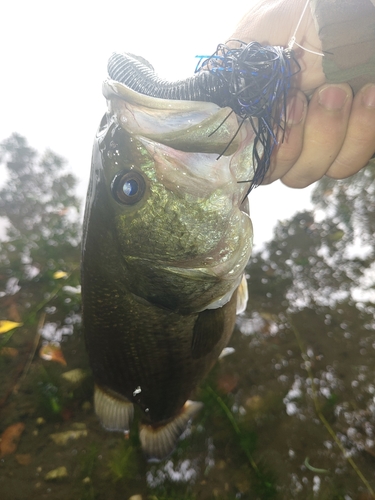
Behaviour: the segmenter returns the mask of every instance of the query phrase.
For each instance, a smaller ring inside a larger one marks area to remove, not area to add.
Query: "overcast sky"
[[[186,77],[193,73],[196,63],[195,54],[212,54],[219,42],[224,42],[232,33],[236,24],[245,12],[250,0],[229,1],[226,8],[217,0],[188,0],[184,2],[165,0],[122,1],[108,0],[100,1],[72,1],[4,0],[1,8],[2,18],[0,36],[1,66],[0,101],[0,142],[14,132],[24,135],[31,146],[41,151],[48,148],[67,159],[73,171],[80,178],[79,195],[84,198],[89,177],[91,152],[94,134],[106,106],[101,91],[101,84],[106,75],[107,59],[113,51],[127,51],[141,55],[150,61],[160,76],[172,80]],[[279,182],[272,185],[256,189],[250,198],[251,214],[255,228],[255,242],[259,243],[272,236],[272,228],[278,218],[284,219],[297,210],[308,206],[310,190],[293,190],[282,187]]]

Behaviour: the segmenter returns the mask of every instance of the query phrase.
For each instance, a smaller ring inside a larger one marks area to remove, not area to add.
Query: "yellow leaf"
[[[66,278],[64,277],[68,276],[68,273],[67,273],[63,271],[57,271],[53,274],[53,278],[56,279]]]
[[[23,323],[15,322],[7,320],[1,320],[0,323],[0,334],[6,333],[7,332],[15,328],[19,327],[23,325]]]

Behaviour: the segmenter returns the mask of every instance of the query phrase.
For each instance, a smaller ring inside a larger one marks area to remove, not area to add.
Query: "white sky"
[[[228,39],[249,4],[249,0],[225,3],[219,0],[187,0],[183,2],[167,0],[119,1],[114,0],[84,1],[3,0],[1,11],[0,50],[1,57],[0,104],[0,142],[14,132],[24,135],[31,146],[41,151],[48,147],[67,159],[73,171],[80,178],[79,195],[84,198],[89,177],[91,152],[94,135],[106,106],[101,91],[101,84],[106,75],[107,59],[113,51],[126,51],[141,55],[150,61],[160,76],[172,80],[192,75],[196,64],[195,54],[212,54],[217,44]],[[257,188],[251,196],[251,214],[255,228],[255,244],[261,243],[272,236],[272,228],[278,218],[285,219],[298,210],[308,206],[310,190],[291,190],[275,182],[272,186]]]

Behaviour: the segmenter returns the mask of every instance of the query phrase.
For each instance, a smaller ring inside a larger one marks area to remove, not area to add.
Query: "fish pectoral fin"
[[[248,298],[248,287],[246,278],[245,274],[243,274],[241,282],[237,290],[237,297],[236,314],[239,314],[245,311],[247,306]]]
[[[219,341],[223,333],[225,322],[225,314],[223,308],[217,309],[207,309],[199,313],[193,329],[193,333],[191,347],[191,351],[193,359],[198,359],[210,353]]]
[[[157,462],[162,460],[172,453],[176,446],[177,440],[185,430],[188,423],[202,407],[203,403],[187,400],[179,414],[170,421],[165,424],[155,426],[141,423],[139,436],[143,450],[149,461]]]
[[[94,405],[95,411],[103,427],[108,430],[113,431],[121,431],[128,432],[134,415],[134,408],[132,403],[125,397],[111,390],[95,385],[94,400]]]

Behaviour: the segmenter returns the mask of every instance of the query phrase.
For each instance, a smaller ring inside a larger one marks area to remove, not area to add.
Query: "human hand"
[[[302,70],[293,83],[297,88],[291,90],[288,100],[287,119],[283,143],[279,134],[279,144],[274,150],[269,171],[266,175],[263,183],[267,184],[279,179],[289,187],[302,188],[318,180],[325,175],[338,179],[350,176],[365,166],[375,151],[375,85],[371,84],[364,86],[353,99],[352,90],[348,84],[325,85],[325,77],[322,66],[322,56],[305,51],[297,46],[294,51]],[[293,35],[306,0],[256,0],[239,24],[232,37],[247,42],[255,40],[265,45],[279,45],[286,46]],[[307,9],[296,34],[297,43],[310,50],[321,53],[321,45],[310,10]],[[302,90],[307,94],[312,94],[309,103]],[[311,89],[318,87],[313,93]]]
[[[294,78],[294,86],[308,94],[321,85],[326,81],[322,65],[322,47],[310,9],[308,7],[301,19],[301,15],[307,0],[253,0],[248,11],[240,21],[230,39],[248,43],[255,41],[263,45],[287,47],[292,37],[295,36],[295,41],[307,50],[303,49],[297,45],[293,45],[293,51],[301,69]],[[295,31],[300,20],[301,21],[296,34]],[[227,45],[236,44],[231,42]]]
[[[265,177],[263,184],[268,184],[279,179],[287,186],[295,188],[303,188],[318,180],[325,175],[337,179],[342,179],[354,174],[366,165],[375,151],[375,84],[366,85],[353,97],[352,90],[348,84],[324,84],[314,92],[309,102],[301,91],[292,90],[288,99],[287,120],[283,143],[279,133],[279,143],[272,154],[270,167]]]

